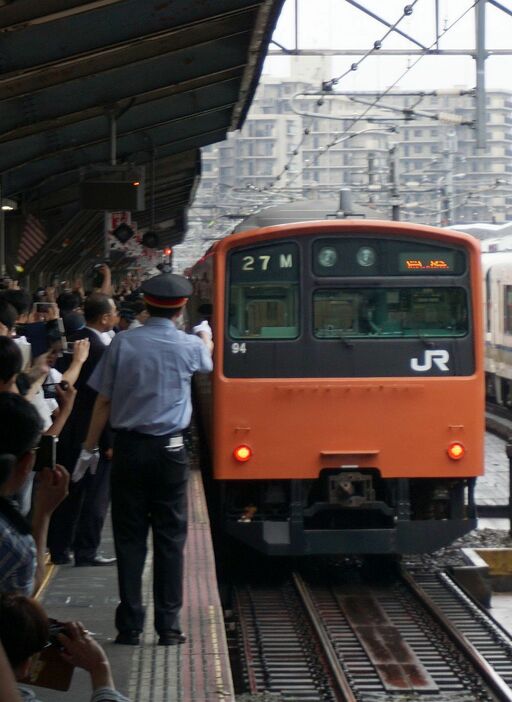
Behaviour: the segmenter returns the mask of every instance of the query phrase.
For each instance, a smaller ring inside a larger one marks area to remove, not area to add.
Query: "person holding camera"
[[[95,292],[111,296],[112,294],[112,280],[110,267],[105,263],[101,263],[94,266],[93,279],[92,283],[94,291]]]
[[[48,542],[53,564],[65,565],[72,562],[71,550],[74,550],[75,566],[107,566],[115,563],[115,559],[102,556],[97,553],[101,540],[101,534],[108,507],[110,495],[109,483],[110,474],[111,437],[108,430],[103,433],[101,441],[101,458],[96,473],[77,481],[77,475],[72,475],[69,495],[52,517]],[[97,393],[87,385],[88,380],[107,348],[105,333],[113,328],[117,313],[113,299],[102,293],[94,293],[85,300],[84,311],[86,326],[71,337],[76,346],[85,343],[89,345],[88,355],[75,382],[77,395],[75,403],[66,425],[60,435],[57,449],[59,461],[68,467],[72,473],[80,452],[91,416]]]
[[[33,470],[42,430],[41,421],[36,409],[19,394],[3,392],[0,396],[0,592],[16,591],[26,595],[32,595],[42,582],[45,570],[46,541],[50,516],[67,494],[69,479],[68,473],[62,466],[46,467],[39,473],[38,486],[34,499],[31,525],[26,521],[11,498],[21,490]]]
[[[0,594],[0,640],[15,677],[20,683],[27,682],[30,678],[33,657],[51,646],[59,647],[63,663],[84,669],[89,673],[92,690],[91,702],[130,702],[127,698],[115,689],[109,661],[105,652],[80,622],[51,623],[43,607],[36,600],[14,593]],[[19,684],[18,689],[22,699],[27,702],[37,702],[37,697],[34,691],[23,684]],[[54,668],[54,674],[58,675],[58,663]]]

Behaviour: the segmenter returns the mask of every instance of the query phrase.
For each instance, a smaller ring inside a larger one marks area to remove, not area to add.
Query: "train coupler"
[[[375,491],[373,487],[373,480],[371,475],[364,474],[358,471],[352,471],[350,472],[341,472],[334,475],[330,475],[328,479],[328,500],[329,504],[340,504],[350,507],[359,507],[367,503],[373,503],[375,500]]]

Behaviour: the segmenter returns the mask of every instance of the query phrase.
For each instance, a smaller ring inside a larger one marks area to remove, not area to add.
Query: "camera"
[[[66,624],[54,619],[50,618],[49,621],[49,632],[48,643],[56,646],[60,649],[62,649],[61,644],[58,639],[58,634],[67,632],[67,628]]]
[[[63,380],[59,383],[43,383],[43,393],[45,399],[57,399],[57,394],[56,387],[58,386],[64,391],[68,389],[69,385],[67,381]]]
[[[36,457],[33,470],[37,472],[47,468],[54,470],[56,466],[56,446],[59,439],[55,436],[46,434],[41,436],[37,451]]]

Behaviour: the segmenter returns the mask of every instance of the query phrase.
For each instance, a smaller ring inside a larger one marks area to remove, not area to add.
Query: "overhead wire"
[[[338,84],[341,80],[352,72],[356,71],[364,60],[382,48],[382,44],[389,35],[393,33],[402,20],[412,15],[414,7],[417,4],[418,0],[414,0],[411,4],[405,6],[402,14],[398,20],[392,25],[388,29],[380,40],[376,40],[371,48],[357,61],[351,64],[350,68],[338,77],[332,78],[328,81],[323,82],[322,86],[325,92],[331,91],[334,86]]]
[[[396,28],[404,18],[411,15],[414,7],[419,0],[415,0],[410,4],[405,6],[402,14],[398,20],[392,24],[382,37],[374,42],[372,47],[355,63],[353,63],[350,69],[343,75],[326,82],[322,83],[323,94],[333,89],[325,86],[337,84],[345,75],[358,68],[368,57],[380,49],[383,43],[386,39]],[[263,191],[267,191],[275,186],[281,179],[285,173],[289,171],[293,159],[299,154],[300,150],[311,131],[310,124],[305,127],[300,141],[294,148],[287,162],[275,177],[271,184],[262,188]],[[297,114],[300,114],[293,109],[293,100],[300,95],[309,93],[297,93],[291,97],[290,102],[291,109]],[[309,113],[312,119],[321,116],[322,118],[333,119],[332,117],[324,115],[319,115],[315,113]],[[323,105],[323,99],[318,99],[317,104],[319,107]]]
[[[447,25],[432,44],[425,48],[418,58],[403,71],[400,76],[371,102],[362,114],[353,119],[343,131],[334,134],[334,137],[329,144],[322,148],[315,158],[314,164],[316,164],[320,157],[339,142],[336,138],[344,136],[355,124],[363,119],[403,78],[410,71],[424,58],[437,43],[439,39],[443,37],[475,7],[479,0],[476,0],[451,23]],[[285,188],[292,183],[304,172],[304,167],[296,173],[286,183]],[[339,80],[350,72],[350,70],[335,80]],[[365,57],[371,55],[368,51]],[[273,182],[270,187],[274,186]]]
[[[308,168],[317,163],[320,158],[332,148],[340,143],[343,136],[347,135],[349,139],[357,136],[360,132],[349,135],[349,130],[360,121],[374,108],[379,105],[380,101],[426,56],[438,42],[443,37],[455,26],[477,5],[480,0],[475,0],[471,5],[449,24],[442,31],[430,45],[426,47],[418,57],[399,75],[397,79],[375,98],[361,114],[351,120],[342,132],[335,132],[333,137],[327,145],[320,148],[313,161],[308,163]],[[334,98],[337,93],[331,93],[333,86],[338,84],[341,80],[359,67],[363,61],[377,52],[382,47],[382,43],[396,28],[404,18],[411,15],[414,7],[419,0],[413,2],[405,6],[402,14],[398,20],[390,26],[381,39],[374,42],[373,46],[354,64],[341,75],[321,83],[325,94],[331,94]],[[259,188],[255,187],[256,191],[268,194],[263,200],[255,201],[253,211],[263,206],[269,202],[279,197],[279,191],[273,190],[284,174],[289,171],[292,161],[298,154],[306,139],[311,134],[311,128],[309,124],[303,131],[301,140],[293,149],[287,162],[269,185]],[[305,171],[304,166],[285,182],[284,188],[288,188]],[[290,99],[292,100],[299,95],[306,95],[306,93],[298,93]],[[323,101],[317,100],[317,105],[322,107]],[[313,118],[325,116],[319,114]]]

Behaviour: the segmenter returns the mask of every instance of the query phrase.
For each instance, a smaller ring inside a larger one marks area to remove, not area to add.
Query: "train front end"
[[[271,555],[429,553],[476,527],[473,493],[475,480],[483,471],[484,389],[482,374],[482,332],[478,243],[470,237],[428,227],[392,222],[333,221],[271,227],[229,237],[218,245],[212,260],[215,342],[211,424],[213,478],[219,482],[223,529],[235,538]]]

